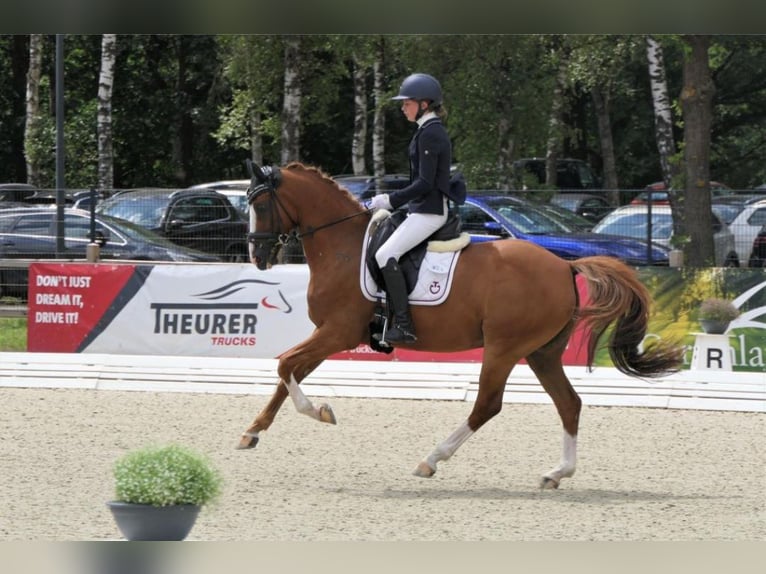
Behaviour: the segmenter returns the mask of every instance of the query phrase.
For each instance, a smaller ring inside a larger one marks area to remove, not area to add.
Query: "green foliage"
[[[190,449],[176,445],[169,445],[162,447],[148,447],[127,453],[115,462],[113,470],[115,485],[116,500],[124,502],[162,506],[185,504],[203,505],[213,501],[221,492],[222,477],[206,458]]]
[[[24,317],[2,317],[0,320],[0,352],[18,352],[27,350],[27,319]]]
[[[303,65],[301,158],[334,173],[348,171],[353,125],[351,72],[354,59],[370,67],[376,44],[385,45],[383,72],[387,98],[393,95],[402,79],[413,70],[433,73],[443,84],[455,154],[472,187],[493,187],[507,181],[508,166],[516,158],[545,155],[553,85],[562,57],[568,63],[561,154],[585,159],[599,171],[600,153],[590,89],[595,86],[608,95],[618,176],[622,189],[637,189],[661,177],[655,138],[643,35],[305,35],[301,37]],[[248,155],[254,129],[263,137],[263,155],[276,162],[280,156],[284,35],[118,35],[112,108],[116,187],[175,186],[243,175],[242,159]],[[711,144],[711,178],[739,189],[766,183],[763,124],[766,113],[766,36],[716,36],[709,52],[716,87]],[[100,35],[65,35],[66,186],[89,187],[96,183],[96,101],[100,63]],[[0,35],[0,72],[6,80],[0,87],[0,181],[25,181],[24,144],[24,108],[28,37]],[[54,35],[45,35],[40,100],[44,115],[35,140],[26,151],[40,160],[47,186],[55,179]],[[413,130],[394,104],[385,109],[385,155],[387,172],[408,171],[406,147]],[[669,92],[677,103],[681,87],[685,43],[673,35],[661,35]],[[682,146],[682,125],[674,125],[677,145]],[[373,132],[368,130],[368,150]]]

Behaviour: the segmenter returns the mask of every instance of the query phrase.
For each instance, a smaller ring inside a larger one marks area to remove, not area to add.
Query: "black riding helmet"
[[[419,101],[425,100],[432,101],[431,106],[435,107],[442,104],[442,91],[440,83],[434,77],[427,74],[419,73],[414,73],[405,78],[400,87],[398,95],[393,97],[392,100],[400,100],[411,99]]]

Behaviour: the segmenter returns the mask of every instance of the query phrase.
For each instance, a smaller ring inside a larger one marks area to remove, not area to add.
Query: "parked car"
[[[586,162],[578,159],[563,158],[556,161],[556,187],[562,190],[600,189],[603,185],[601,180]],[[517,189],[533,189],[546,183],[546,158],[522,158],[513,163],[513,178]]]
[[[648,213],[648,206],[644,204],[622,206],[610,213],[592,229],[595,234],[617,235],[639,239],[646,239],[649,220]],[[712,231],[715,248],[715,265],[721,267],[739,267],[739,258],[735,249],[734,235],[725,223],[721,221],[716,214],[712,212],[713,224]],[[670,205],[652,205],[651,230],[652,241],[669,248],[673,230],[673,223]]]
[[[589,232],[595,224],[595,223],[563,207],[551,203],[537,202],[531,202],[533,204],[563,223],[567,227],[572,231]]]
[[[128,222],[99,214],[95,219],[96,242],[101,245],[100,258],[106,260],[127,260],[193,262],[221,262],[219,258],[209,254],[185,248],[168,241],[141,227]],[[0,259],[55,259],[57,255],[57,211],[48,207],[23,207],[0,210]],[[90,235],[91,225],[90,212],[71,208],[64,208],[64,256],[71,259],[85,259],[87,246],[91,241]],[[3,294],[25,298],[28,274],[26,268],[0,268],[0,290]]]
[[[766,224],[764,224],[754,239],[750,255],[748,259],[749,267],[758,268],[766,267]]]
[[[644,204],[651,200],[653,204],[669,204],[669,198],[665,183],[661,181],[647,185],[645,189],[633,198],[631,204]],[[726,185],[715,181],[710,181],[709,183],[711,194],[711,198],[715,198],[735,195],[735,191]]]
[[[374,176],[366,175],[336,175],[332,177],[336,182],[354,195],[358,200],[363,201],[371,198],[379,192],[386,192],[394,190],[402,189],[411,183],[409,175],[401,174],[387,174],[382,177],[382,181],[379,185]]]
[[[551,199],[550,203],[566,209],[590,221],[594,224],[601,220],[604,216],[613,210],[614,208],[604,196],[580,193],[566,193],[554,195]]]
[[[32,205],[46,205],[55,204],[57,200],[57,194],[55,190],[46,190],[40,189],[32,185],[23,183],[5,183],[0,185],[0,204],[7,202],[20,202]],[[71,205],[72,201],[70,194],[64,194],[64,201],[65,205]]]
[[[250,184],[250,180],[244,179],[242,180],[226,180],[215,182],[198,184],[187,189],[192,190],[213,190],[226,196],[232,204],[242,215],[247,222],[249,222],[249,207],[247,199],[247,190]],[[289,241],[282,246],[277,258],[277,263],[305,263],[305,257],[301,240],[291,237]]]
[[[158,234],[179,245],[210,253],[230,262],[242,262],[249,261],[247,241],[248,222],[223,194],[210,190],[183,190],[152,188],[121,191],[96,205],[96,213],[123,219],[137,224]]]
[[[640,266],[649,264],[667,266],[669,262],[668,249],[658,245],[649,246],[643,240],[614,236],[608,236],[573,231],[554,216],[530,202],[507,196],[485,196],[469,195],[465,204],[458,207],[463,230],[471,235],[472,242],[490,241],[502,238],[513,238],[525,240],[538,244],[562,258],[570,260],[591,255],[605,255],[618,258],[631,265]],[[647,253],[651,251],[651,262]]]
[[[226,196],[234,207],[237,208],[247,221],[249,217],[247,198],[246,193],[251,181],[245,178],[240,180],[225,180],[199,184],[192,186],[186,189],[193,190],[213,190]]]
[[[742,265],[749,261],[754,239],[766,222],[766,197],[755,195],[737,195],[713,199],[712,204],[713,212],[727,225],[734,235],[737,254]]]

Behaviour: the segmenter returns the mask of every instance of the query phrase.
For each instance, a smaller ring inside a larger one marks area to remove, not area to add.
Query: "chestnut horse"
[[[460,255],[448,299],[438,306],[413,306],[411,311],[418,338],[408,349],[438,352],[453,352],[484,347],[477,398],[467,419],[417,466],[413,474],[426,478],[434,475],[439,461],[448,460],[469,437],[501,410],[505,385],[513,367],[524,358],[557,408],[564,428],[563,453],[560,463],[542,477],[541,488],[557,488],[562,478],[573,476],[576,463],[576,443],[581,403],[562,366],[562,355],[577,320],[585,321],[590,330],[587,366],[591,367],[599,338],[613,322],[614,327],[608,342],[609,353],[618,370],[632,376],[651,378],[679,370],[683,350],[675,344],[660,342],[640,350],[647,329],[650,296],[631,268],[611,257],[587,257],[569,262],[534,244],[520,240],[508,239],[468,245]],[[347,191],[316,168],[293,162],[283,168],[250,166],[253,181],[249,190],[251,259],[261,270],[272,266],[278,246],[291,234],[301,238],[310,274],[307,296],[309,317],[316,327],[307,339],[280,355],[278,365],[279,382],[272,397],[241,437],[238,448],[253,448],[261,432],[269,428],[288,394],[298,411],[322,422],[335,424],[335,417],[329,405],[314,406],[298,385],[331,354],[354,348],[369,340],[369,324],[373,318],[375,304],[364,297],[360,287],[360,267],[365,233],[371,214]],[[580,307],[573,275],[580,274],[587,280],[589,304]]]

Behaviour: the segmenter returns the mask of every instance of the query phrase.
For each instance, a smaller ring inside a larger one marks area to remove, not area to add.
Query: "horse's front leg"
[[[262,411],[258,414],[253,422],[241,436],[236,449],[244,449],[253,448],[257,445],[259,438],[259,433],[268,429],[272,423],[275,417],[288,395],[287,387],[279,382],[276,389],[269,401]]]
[[[278,369],[280,380],[274,393],[264,409],[257,416],[254,421],[241,436],[237,449],[253,448],[257,445],[260,432],[268,429],[288,395],[292,398],[297,411],[321,422],[336,424],[336,418],[329,404],[324,403],[316,408],[300,387],[299,383],[323,362],[325,357],[349,347],[349,342],[336,339],[326,335],[322,329],[317,329],[308,339],[283,354],[280,358]]]

